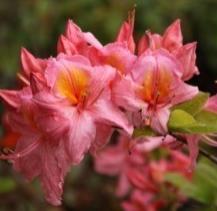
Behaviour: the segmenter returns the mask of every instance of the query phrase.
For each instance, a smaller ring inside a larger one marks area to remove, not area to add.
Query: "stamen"
[[[93,99],[92,100],[89,104],[89,105],[93,105],[101,95],[104,90],[104,88],[102,88],[97,96]]]
[[[203,137],[205,142],[210,145],[216,147],[217,147],[217,141],[216,141],[212,139],[208,136],[206,135],[202,135],[202,137]]]
[[[29,83],[28,79],[26,79],[26,77],[19,73],[18,72],[17,76],[25,85],[30,86],[30,81]]]
[[[10,159],[8,160],[12,160],[20,158],[26,156],[31,152],[38,147],[40,143],[40,139],[38,139],[38,140],[34,142],[27,147],[23,150],[19,152],[13,153],[15,154],[3,155],[5,154],[0,155],[0,159],[6,160]]]

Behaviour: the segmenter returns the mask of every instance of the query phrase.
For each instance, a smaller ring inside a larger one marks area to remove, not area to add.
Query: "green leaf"
[[[197,123],[193,116],[186,112],[182,110],[178,109],[171,112],[170,117],[168,123],[168,127],[170,131],[177,132],[185,132],[186,128],[193,126],[195,126]]]
[[[177,109],[177,110],[172,111],[169,119],[168,124],[169,131],[174,132],[186,133],[191,134],[197,134],[216,133],[217,131],[217,114],[212,112],[206,111],[202,111],[195,115],[194,117],[188,113],[182,110]]]
[[[192,198],[203,203],[208,204],[212,203],[214,205],[216,201],[217,197],[216,193],[216,188],[215,184],[213,187],[213,184],[217,182],[217,180],[214,181],[214,180],[210,182],[210,178],[209,171],[213,172],[213,167],[209,166],[207,167],[206,165],[206,168],[196,168],[192,181],[187,180],[185,177],[178,173],[170,172],[166,174],[164,178],[166,182],[169,182],[179,189],[185,196]],[[210,169],[209,170],[208,172],[204,171],[202,171],[206,169]]]
[[[169,182],[179,189],[185,196],[196,199],[200,201],[201,201],[201,198],[198,199],[197,194],[194,193],[197,193],[198,189],[196,185],[189,181],[182,175],[178,173],[170,172],[165,174],[164,180],[167,182]]]
[[[201,162],[197,165],[196,169],[198,173],[197,174],[197,179],[200,178],[200,181],[197,182],[200,182],[201,180],[205,180],[207,184],[208,183],[211,187],[212,186],[213,189],[217,191],[217,171],[216,166],[212,165],[208,163],[202,162]]]
[[[217,131],[217,114],[213,112],[202,110],[202,111],[195,115],[194,117],[197,123],[197,124],[188,128],[187,127],[188,131],[191,131],[191,133],[216,133]]]
[[[145,127],[141,128],[135,128],[133,134],[133,138],[142,137],[152,136],[151,137],[158,135],[149,127]]]
[[[16,188],[16,183],[11,178],[7,177],[1,177],[0,180],[0,193],[4,193],[12,191]]]
[[[195,119],[202,124],[205,124],[209,126],[210,127],[217,128],[217,113],[216,113],[209,111],[204,110],[202,111],[196,115],[195,114]]]
[[[183,194],[189,197],[206,204],[209,205],[217,206],[217,171],[216,166],[206,159],[202,159],[198,164],[194,172],[193,176],[192,181],[187,180],[185,177],[177,173],[171,172],[167,173],[164,178],[166,182],[169,182],[179,189]]]
[[[209,97],[209,93],[199,92],[199,94],[194,97],[194,98],[183,103],[181,103],[173,107],[172,106],[172,110],[177,110],[177,109],[185,111],[193,116],[199,112],[200,112],[204,105],[207,101]]]

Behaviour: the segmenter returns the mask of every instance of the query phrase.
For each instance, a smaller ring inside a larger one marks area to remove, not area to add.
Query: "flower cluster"
[[[126,198],[122,203],[123,209],[127,211],[133,211],[148,210],[153,211],[158,210],[161,208],[165,208],[170,204],[171,206],[171,199],[174,200],[174,203],[183,202],[186,198],[179,192],[180,191],[165,180],[167,173],[179,173],[187,179],[191,180],[191,172],[185,167],[189,165],[190,160],[181,152],[164,148],[163,147],[156,149],[156,146],[148,144],[144,142],[137,145],[130,154],[127,146],[131,140],[127,137],[119,136],[117,144],[108,146],[99,152],[95,159],[95,167],[96,171],[102,174],[119,177],[116,190],[116,195],[121,198]]]
[[[47,201],[54,205],[60,205],[64,179],[71,166],[79,164],[87,152],[94,154],[109,141],[114,130],[127,137],[137,137],[129,144],[129,148],[136,144],[138,139],[148,144],[160,145],[163,141],[167,143],[176,142],[175,133],[185,137],[189,144],[192,159],[197,158],[197,142],[203,136],[208,143],[217,146],[210,135],[217,131],[216,127],[207,129],[208,120],[203,118],[201,111],[207,115],[217,114],[216,97],[210,99],[204,94],[200,94],[197,87],[189,85],[185,82],[194,75],[199,73],[195,63],[196,57],[195,51],[197,43],[183,44],[179,19],[171,24],[162,35],[146,32],[136,46],[133,36],[134,24],[134,14],[132,13],[127,21],[123,23],[115,41],[103,46],[91,33],[82,31],[75,23],[69,20],[64,34],[60,36],[57,45],[57,56],[44,59],[37,58],[25,49],[21,49],[21,72],[17,74],[22,86],[19,90],[0,90],[0,96],[7,108],[4,121],[12,134],[2,145],[10,147],[9,153],[0,155],[0,159],[8,159],[12,161],[14,169],[22,174],[28,181],[36,177],[40,179]],[[188,108],[198,111],[194,115],[188,112]],[[138,137],[138,130],[142,130],[142,135]],[[180,124],[180,116],[183,117],[183,124]],[[192,106],[181,105],[186,102]],[[148,129],[148,135],[143,135]],[[216,126],[217,121],[214,117],[214,122]]]

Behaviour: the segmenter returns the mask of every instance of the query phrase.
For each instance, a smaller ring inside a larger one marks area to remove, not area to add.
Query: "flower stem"
[[[211,161],[217,165],[217,157],[211,154],[206,150],[203,148],[199,147],[199,154],[202,155],[207,158]],[[182,143],[187,144],[186,140],[181,136],[179,135],[171,134],[172,136],[176,138],[176,140]]]

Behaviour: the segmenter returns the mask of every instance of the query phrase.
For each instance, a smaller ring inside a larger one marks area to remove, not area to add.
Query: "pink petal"
[[[133,53],[134,53],[135,49],[135,43],[133,37],[134,24],[135,14],[135,10],[134,10],[130,12],[129,11],[128,21],[125,21],[122,25],[119,32],[117,37],[116,40],[117,42],[121,42],[125,43],[126,41],[129,50]]]
[[[18,108],[20,106],[20,102],[21,103],[18,95],[18,91],[8,90],[4,90],[0,89],[0,97],[10,106],[14,108]]]
[[[111,126],[106,125],[102,124],[96,124],[96,136],[94,141],[91,146],[90,151],[94,156],[96,156],[98,151],[103,147],[109,142],[114,130]]]
[[[116,73],[114,69],[112,67],[108,66],[97,66],[99,67],[95,67],[92,71],[90,71],[91,76],[91,80],[89,90],[90,94],[88,97],[87,107],[90,106],[96,102],[101,96],[103,94],[107,95],[107,92],[111,92],[109,91],[109,87],[111,83],[115,77]]]
[[[112,92],[112,99],[116,105],[120,106],[124,108],[129,111],[138,111],[143,108],[143,109],[147,107],[147,106],[141,99],[140,100],[136,94],[136,90],[140,87],[135,83],[134,83],[130,77],[124,77],[120,80],[118,80],[113,83]]]
[[[126,154],[125,150],[117,146],[111,146],[107,147],[96,155],[95,160],[95,170],[100,173],[112,176],[118,175],[122,170],[123,169],[125,160]]]
[[[182,46],[182,41],[183,39],[181,30],[180,21],[178,18],[177,20],[172,23],[166,30],[163,36],[163,41],[162,39],[163,46],[169,50],[170,51],[172,51]]]
[[[217,112],[217,95],[213,95],[215,96],[210,97],[204,107],[205,109],[213,112]]]
[[[125,115],[111,102],[107,100],[100,99],[96,101],[96,102],[91,110],[92,113],[97,122],[101,122],[106,124],[116,126],[124,130],[127,134],[131,135],[133,131],[133,127],[132,126],[129,122]]]
[[[146,33],[145,36],[144,34],[140,40],[139,39],[138,48],[138,54],[139,56],[145,52],[149,47],[149,38]]]
[[[118,197],[122,197],[126,195],[129,191],[130,189],[130,184],[126,174],[124,173],[126,172],[122,172],[119,177],[118,184],[116,190],[116,194]]]
[[[85,49],[82,49],[84,45],[85,47],[86,45],[86,49],[88,48],[88,44],[95,47],[96,48],[102,48],[102,46],[100,42],[94,37],[94,35],[89,32],[82,32],[80,28],[74,23],[70,20],[69,19],[66,28],[65,35],[67,39],[69,39],[79,52],[83,51]],[[81,48],[80,50],[79,48],[80,46]],[[83,53],[85,53],[84,51]]]
[[[81,33],[81,29],[74,23],[73,22],[72,20],[68,20],[66,27],[65,34],[66,38],[68,38],[72,43],[76,45],[77,44],[80,42],[80,38],[78,36],[79,33]]]
[[[60,53],[64,53],[68,55],[73,55],[78,53],[76,48],[73,44],[73,43],[68,40],[65,36],[61,35],[58,41],[57,48],[57,52]]]
[[[119,73],[124,74],[126,74],[130,72],[134,63],[136,59],[135,55],[132,54],[129,50],[124,47],[122,43],[113,43],[106,45],[106,46],[99,50],[93,49],[90,50],[90,55],[89,55],[93,64],[96,65],[109,65],[116,69]]]
[[[133,186],[142,190],[156,191],[156,189],[155,184],[150,182],[150,180],[146,174],[149,173],[141,170],[142,169],[136,168],[132,168],[127,171],[127,175],[129,179]]]
[[[45,80],[43,76],[40,74],[35,73],[31,73],[30,76],[30,86],[33,94],[35,94],[39,92],[47,89],[47,85]]]
[[[174,91],[174,95],[171,101],[171,104],[174,105],[191,99],[199,92],[198,87],[195,87],[187,84],[181,81],[177,81],[177,86]]]
[[[154,50],[158,49],[162,47],[162,36],[158,34],[152,34],[151,32],[147,31],[145,35],[140,39],[138,46],[138,54],[139,56],[143,53],[148,49]]]
[[[48,202],[56,206],[61,204],[61,196],[63,192],[63,188],[64,178],[70,166],[70,162],[62,142],[61,142],[57,145],[52,144],[48,142],[44,143],[43,147],[41,149],[41,171],[40,178],[42,185],[42,187],[45,193],[45,197]]]
[[[26,156],[20,157],[22,158],[15,159],[13,165],[15,170],[21,173],[26,179],[30,181],[32,180],[41,173],[41,166],[40,153],[39,148],[33,148],[31,152]],[[37,134],[32,133],[27,136],[23,136],[22,138],[18,140],[15,153],[18,153],[24,150],[29,146],[35,142],[39,138]]]
[[[68,72],[72,70],[72,68],[76,68],[86,70],[88,70],[93,69],[88,65],[90,64],[87,58],[84,57],[79,55],[69,56],[61,54],[56,58],[58,59],[51,59],[48,63],[48,65],[45,71],[45,78],[49,87],[52,88],[54,88],[55,83],[57,79],[57,77],[60,71]]]
[[[140,151],[147,152],[149,152],[157,148],[158,147],[159,147],[164,143],[163,139],[164,138],[160,136],[158,137],[148,137],[140,139],[139,140],[140,143],[136,144],[136,148]]]
[[[65,104],[65,102],[45,92],[41,92],[41,93],[35,96],[33,100],[36,105],[35,112],[35,120],[37,127],[38,128],[47,135],[54,140],[58,140],[62,138],[68,131],[71,124],[68,119],[67,112],[71,113],[75,112],[74,111],[72,106],[71,111],[68,107],[68,104]]]
[[[189,44],[182,46],[184,47],[179,48],[177,52],[176,51],[176,56],[179,60],[183,66],[183,70],[184,70],[182,77],[183,80],[188,80],[195,74],[199,74],[198,68],[197,68],[195,63],[196,61],[196,43],[191,43]]]
[[[81,37],[83,37],[84,40],[89,44],[94,47],[98,49],[101,49],[103,47],[101,43],[95,38],[93,34],[89,32],[84,32],[86,33],[83,33]]]
[[[144,77],[147,72],[154,72],[159,70],[164,69],[169,72],[171,72],[173,76],[180,77],[181,75],[181,67],[177,60],[173,55],[162,49],[152,51],[149,49],[138,58],[133,67],[132,74],[133,79],[140,84],[144,82]]]
[[[24,48],[22,48],[21,51],[21,63],[23,71],[25,76],[29,77],[31,72],[42,72],[44,67],[46,66],[46,61],[45,61],[38,59],[37,59],[30,53]]]
[[[75,110],[72,114],[69,114],[69,121],[70,126],[68,134],[66,136],[66,151],[67,151],[72,163],[76,164],[80,163],[83,158],[85,154],[89,149],[95,138],[96,132],[96,127],[94,121],[94,119],[90,113],[84,111],[80,113]]]
[[[197,135],[189,135],[187,136],[186,134],[186,139],[189,149],[191,164],[190,163],[190,168],[192,171],[195,167],[197,159],[199,152],[199,148],[198,143],[199,145],[198,141],[199,143],[199,136]]]
[[[158,132],[163,135],[164,134],[168,131],[167,125],[169,118],[170,112],[168,108],[166,107],[162,108],[161,108],[156,111],[155,112],[151,119],[151,127]]]

